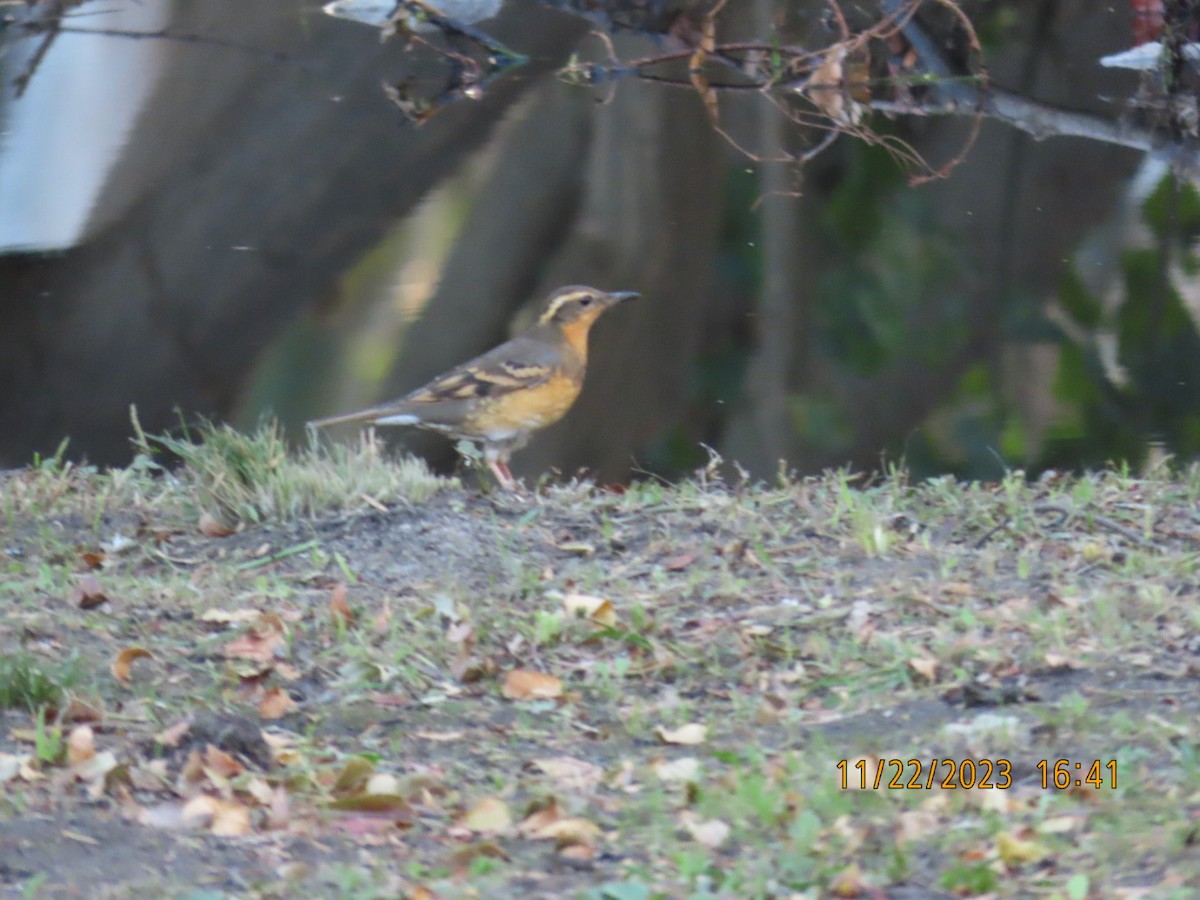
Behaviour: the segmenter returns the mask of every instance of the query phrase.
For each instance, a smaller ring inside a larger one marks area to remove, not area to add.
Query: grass
[[[1200,887],[1192,809],[1200,790],[1200,759],[1189,736],[1200,705],[1194,682],[1198,470],[1139,478],[1117,471],[1029,482],[1016,472],[999,484],[909,483],[901,471],[872,481],[842,472],[768,485],[723,482],[710,470],[678,487],[644,482],[614,494],[580,483],[545,486],[525,497],[470,492],[409,462],[388,460],[373,442],[289,451],[274,425],[248,435],[210,427],[197,440],[147,439],[133,467],[105,472],[67,462],[63,453],[0,480],[0,604],[0,720],[1,840],[24,842],[27,890],[53,890],[73,877],[61,821],[135,868],[105,876],[113,892],[140,890],[164,852],[176,862],[158,891],[168,895],[215,884],[232,893],[392,896],[428,889],[441,896],[738,897],[857,895],[900,889],[968,895],[1084,897],[1119,888],[1186,897]],[[961,760],[1009,761],[1013,783],[1005,789],[843,789],[838,771]],[[205,844],[154,825],[154,812],[200,793],[238,806],[254,839]],[[1117,760],[1118,787],[1043,787],[1037,762]],[[559,679],[561,694],[519,701],[504,695],[505,674],[519,667]],[[65,752],[85,722],[120,770],[99,776]],[[162,736],[186,717],[223,716],[203,739],[174,749]],[[513,822],[493,833],[466,824],[481,801],[501,804]],[[266,727],[275,743],[273,768],[253,764],[246,743]],[[117,836],[84,793],[144,824]],[[614,621],[579,615],[579,593],[607,599]],[[263,839],[303,867],[267,866],[252,848]],[[244,760],[242,772],[222,774],[208,744]],[[113,664],[130,647],[148,650],[119,681]],[[535,837],[538,810],[561,830],[557,838]],[[706,726],[698,743],[664,740],[694,724]],[[106,598],[97,606],[80,602],[85,578]],[[293,704],[275,719],[268,702],[282,694]],[[345,775],[367,759],[374,781]],[[183,461],[167,472],[162,447]],[[201,528],[205,512],[227,528]],[[224,882],[232,871],[255,886]]]

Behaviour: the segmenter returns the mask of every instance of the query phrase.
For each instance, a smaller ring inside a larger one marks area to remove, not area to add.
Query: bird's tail
[[[352,413],[342,414],[314,420],[308,422],[306,427],[314,429],[350,423],[396,425],[415,424],[420,420],[418,416],[408,413],[393,404],[374,407]]]

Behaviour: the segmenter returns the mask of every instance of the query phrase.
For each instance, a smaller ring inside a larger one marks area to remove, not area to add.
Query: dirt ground
[[[447,482],[422,499],[366,494],[337,510],[239,523],[194,479],[47,467],[9,474],[0,484],[0,653],[9,665],[0,676],[0,876],[3,896],[687,897],[1192,896],[1200,886],[1197,834],[1197,572],[1199,475],[1191,471],[1144,481],[1118,474],[982,485],[828,476],[767,487],[727,483],[704,473],[682,485],[639,484],[618,493],[570,483],[511,496]]]

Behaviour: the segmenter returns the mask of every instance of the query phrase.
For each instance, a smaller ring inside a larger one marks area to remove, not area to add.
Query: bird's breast
[[[480,435],[490,440],[504,440],[519,434],[547,427],[560,419],[568,411],[580,392],[581,380],[560,374],[539,385],[508,394],[481,399],[470,416],[469,426]]]

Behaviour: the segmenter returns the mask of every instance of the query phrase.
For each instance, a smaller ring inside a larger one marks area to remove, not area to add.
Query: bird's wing
[[[501,395],[534,387],[547,381],[561,364],[554,348],[540,341],[524,337],[519,337],[438,377],[400,400],[399,404],[412,405],[467,401]]]

